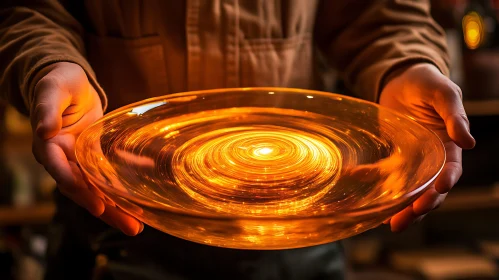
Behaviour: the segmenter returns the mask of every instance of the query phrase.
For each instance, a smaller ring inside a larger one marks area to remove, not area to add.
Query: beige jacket
[[[375,101],[388,74],[396,68],[419,62],[434,63],[444,74],[448,74],[448,59],[443,31],[429,15],[429,1],[417,0],[177,0],[116,0],[18,1],[12,0],[0,5],[0,94],[25,113],[33,98],[33,77],[44,66],[59,61],[69,61],[81,65],[100,94],[105,106],[111,109],[149,97],[191,90],[228,87],[273,86],[324,89],[323,75],[329,67],[336,69],[349,88],[357,95],[365,99]],[[321,58],[328,62],[326,68],[320,62]]]

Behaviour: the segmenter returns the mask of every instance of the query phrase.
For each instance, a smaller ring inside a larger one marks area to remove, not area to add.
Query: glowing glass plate
[[[407,206],[422,194],[439,173],[445,161],[445,151],[442,143],[434,133],[407,117],[369,102],[330,93],[282,88],[242,88],[181,93],[147,100],[115,110],[83,132],[77,140],[76,154],[81,167],[91,183],[116,205],[150,226],[183,239],[215,246],[244,249],[283,249],[316,245],[342,239],[371,229]]]

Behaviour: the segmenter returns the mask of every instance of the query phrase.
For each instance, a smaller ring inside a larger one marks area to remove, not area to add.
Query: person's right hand
[[[50,65],[41,70],[35,78],[35,84],[33,101],[30,105],[30,118],[33,131],[33,153],[37,161],[44,166],[48,173],[54,178],[61,193],[89,211],[93,215],[128,235],[135,235],[143,231],[143,224],[113,205],[106,204],[95,189],[84,178],[75,158],[75,143],[78,136],[82,131],[103,116],[102,106],[100,98],[96,91],[89,82],[85,72],[79,65],[67,62],[58,62]]]

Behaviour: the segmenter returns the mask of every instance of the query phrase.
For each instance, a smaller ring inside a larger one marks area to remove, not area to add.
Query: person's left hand
[[[440,138],[444,144],[446,152],[446,162],[441,173],[430,188],[410,206],[393,216],[389,221],[392,231],[396,232],[404,230],[411,224],[420,220],[430,211],[440,206],[447,194],[457,182],[462,174],[462,149],[470,149],[474,147],[475,141],[470,132],[469,122],[463,106],[461,89],[448,78],[441,73],[433,64],[421,63],[412,66],[399,73],[392,75],[394,77],[389,79],[381,93],[379,104],[388,107],[415,118],[419,122],[435,132]]]

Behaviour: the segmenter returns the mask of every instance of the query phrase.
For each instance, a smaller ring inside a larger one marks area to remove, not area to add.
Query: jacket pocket
[[[96,74],[97,78],[107,95],[109,100],[109,111],[125,105],[148,98],[167,94],[168,89],[167,74],[163,47],[160,36],[154,36],[135,39],[125,39],[109,37],[99,37],[92,35],[87,35],[87,49],[88,59]]]
[[[313,61],[313,52],[311,36],[305,35],[295,37],[278,39],[256,39],[243,41],[241,45],[241,68],[240,76],[241,86],[245,87],[262,86],[273,86],[303,88],[313,88],[314,84]]]

